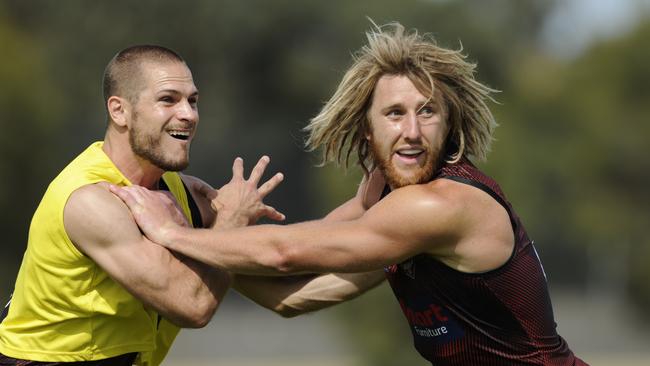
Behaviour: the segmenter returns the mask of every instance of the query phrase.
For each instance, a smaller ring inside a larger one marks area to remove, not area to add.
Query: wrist
[[[214,227],[220,229],[228,229],[246,226],[248,225],[248,217],[237,213],[237,211],[230,211],[222,210],[218,212],[216,219]]]
[[[170,226],[161,232],[161,235],[159,244],[173,251],[177,245],[182,237],[182,232],[184,228],[180,226]]]

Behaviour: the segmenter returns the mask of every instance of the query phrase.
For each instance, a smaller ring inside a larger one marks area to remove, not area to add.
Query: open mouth
[[[189,130],[172,130],[167,133],[173,138],[185,141],[188,140],[191,134]]]
[[[424,149],[403,149],[396,151],[396,154],[401,157],[409,159],[414,159],[424,153]]]

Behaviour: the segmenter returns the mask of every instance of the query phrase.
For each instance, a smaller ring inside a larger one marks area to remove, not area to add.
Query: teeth
[[[174,136],[180,136],[189,137],[190,133],[189,131],[170,131],[169,133]]]
[[[401,155],[416,155],[420,154],[423,150],[419,149],[407,149],[403,150],[399,150],[398,153]]]
[[[167,132],[171,135],[170,136],[176,139],[183,140],[189,140],[190,134],[191,134],[190,131],[186,130],[170,130]]]

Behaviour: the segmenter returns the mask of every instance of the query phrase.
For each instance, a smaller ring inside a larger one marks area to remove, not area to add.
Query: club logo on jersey
[[[437,345],[441,345],[460,338],[464,333],[459,325],[450,315],[448,311],[441,306],[427,301],[410,301],[400,298],[399,301],[402,310],[411,326],[412,331],[416,343],[433,343]]]
[[[415,264],[412,259],[403,262],[399,264],[394,264],[383,268],[386,273],[395,274],[400,270],[403,274],[412,279],[415,279]]]
[[[394,264],[384,267],[385,274],[386,273],[395,274],[397,272],[398,268],[396,264]]]

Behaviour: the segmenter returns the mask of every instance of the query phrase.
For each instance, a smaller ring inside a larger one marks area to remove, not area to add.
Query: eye
[[[428,117],[426,118],[433,116],[435,113],[435,111],[433,107],[429,105],[426,105],[421,108],[420,109],[418,112],[421,116]]]
[[[386,114],[387,117],[391,119],[393,119],[398,118],[404,114],[404,113],[402,110],[398,109],[390,109]]]
[[[157,99],[161,102],[170,104],[173,103],[174,103],[174,98],[172,96],[168,95],[164,95]]]
[[[190,97],[189,99],[188,97],[188,102],[192,107],[196,108],[198,105],[198,97]]]

